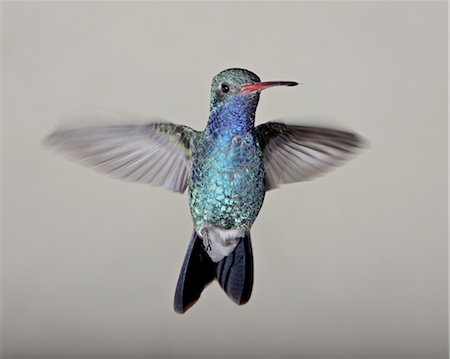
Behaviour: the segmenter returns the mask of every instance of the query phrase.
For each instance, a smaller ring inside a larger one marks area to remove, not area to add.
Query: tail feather
[[[253,283],[253,259],[251,242],[250,237],[250,233],[246,232],[245,236],[241,239],[239,243],[232,253],[219,262],[216,267],[216,277],[224,291],[226,292],[229,298],[239,305],[245,304],[250,299]]]
[[[246,233],[232,253],[217,263],[213,262],[203,247],[203,241],[194,230],[181,270],[176,289],[174,303],[174,308],[177,313],[183,313],[189,309],[199,298],[204,288],[212,281],[216,279],[227,294],[229,298],[239,305],[245,304],[250,299],[253,283],[253,259],[251,241],[249,232]]]
[[[174,301],[174,308],[177,313],[183,313],[191,307],[199,298],[202,291],[215,277],[215,264],[204,250],[202,246],[202,241],[194,229],[194,231],[186,253],[179,277],[176,289]]]

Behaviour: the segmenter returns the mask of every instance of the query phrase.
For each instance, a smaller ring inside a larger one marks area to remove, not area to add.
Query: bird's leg
[[[211,242],[208,229],[206,228],[202,229],[201,231],[203,242],[203,246],[205,250],[207,252],[211,250]]]

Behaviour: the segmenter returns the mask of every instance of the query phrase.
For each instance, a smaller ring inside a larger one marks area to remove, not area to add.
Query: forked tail
[[[174,308],[177,313],[183,313],[191,307],[199,298],[204,288],[216,278],[223,289],[227,294],[229,298],[239,305],[245,304],[250,299],[253,283],[253,260],[250,233],[246,232],[244,237],[240,241],[232,253],[217,263],[213,262],[203,247],[203,242],[194,229],[180,273],[176,289],[174,301]]]

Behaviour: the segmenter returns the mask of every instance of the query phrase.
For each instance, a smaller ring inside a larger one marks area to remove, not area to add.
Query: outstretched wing
[[[361,137],[354,133],[331,129],[283,124],[283,123],[268,122],[256,127],[256,133],[264,156],[265,176],[265,182],[266,190],[276,188],[279,184],[297,182],[308,180],[317,176],[338,165],[364,144]]]
[[[45,139],[45,143],[69,156],[112,176],[129,181],[162,186],[173,191],[183,193],[187,187],[190,175],[192,153],[199,133],[189,127],[167,123],[151,123],[144,125],[105,126],[58,130]]]

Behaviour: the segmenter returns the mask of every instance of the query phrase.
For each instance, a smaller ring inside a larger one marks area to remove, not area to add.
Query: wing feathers
[[[129,181],[163,186],[173,191],[184,193],[189,180],[191,164],[191,159],[198,133],[189,127],[166,123],[152,123],[141,126],[113,126],[91,127],[75,129],[68,129],[57,131],[46,138],[45,143],[69,156],[110,175]]]
[[[340,164],[344,160],[348,159],[363,143],[362,138],[353,133],[338,130],[314,127],[288,125],[280,123],[269,122],[256,127],[257,136],[264,155],[266,190],[276,188],[279,184],[303,181],[313,178]]]

